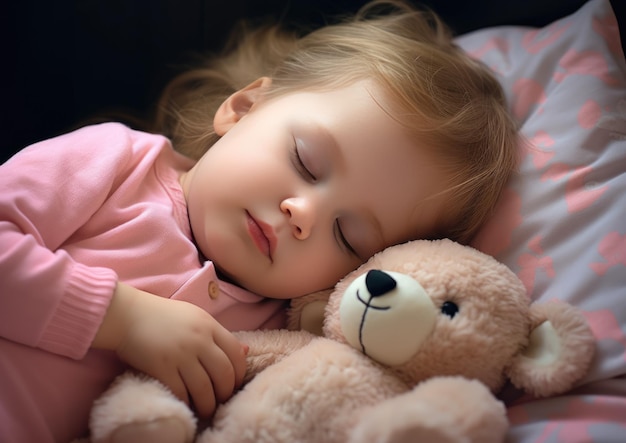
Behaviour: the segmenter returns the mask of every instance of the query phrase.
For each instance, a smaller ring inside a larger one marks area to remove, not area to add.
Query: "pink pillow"
[[[521,132],[530,143],[523,151],[519,175],[510,183],[494,215],[475,238],[474,246],[497,257],[518,274],[533,300],[562,299],[583,309],[597,339],[597,357],[588,376],[575,391],[565,396],[541,400],[524,398],[516,401],[508,408],[512,425],[509,441],[626,441],[626,70],[617,21],[608,0],[590,0],[575,13],[540,29],[513,27],[488,28],[459,37],[457,43],[474,57],[481,60],[495,71],[507,94],[511,109],[521,126]]]

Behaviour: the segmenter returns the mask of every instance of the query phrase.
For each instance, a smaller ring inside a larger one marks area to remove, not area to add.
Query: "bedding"
[[[560,299],[571,303],[583,310],[597,340],[597,352],[591,371],[578,388],[566,395],[545,399],[535,399],[518,395],[511,389],[505,393],[511,427],[507,442],[624,442],[626,438],[626,70],[616,17],[608,0],[590,0],[576,12],[541,29],[509,26],[483,29],[458,37],[456,42],[475,58],[484,62],[495,71],[506,92],[512,112],[519,123],[525,142],[520,145],[520,173],[511,181],[491,219],[476,236],[472,245],[506,263],[523,281],[532,299],[544,301]]]

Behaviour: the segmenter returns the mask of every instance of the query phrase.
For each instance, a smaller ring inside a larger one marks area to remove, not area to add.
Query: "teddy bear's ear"
[[[564,392],[572,388],[586,373],[593,358],[595,347],[595,339],[582,313],[572,306],[563,302],[535,303],[530,306],[531,328],[528,346],[517,355],[508,370],[508,376],[515,386],[522,389],[535,396],[548,396]]]
[[[287,313],[287,329],[292,330],[304,330],[320,336],[322,335],[322,331],[324,316],[324,312],[332,289],[327,289],[290,300],[290,306]]]

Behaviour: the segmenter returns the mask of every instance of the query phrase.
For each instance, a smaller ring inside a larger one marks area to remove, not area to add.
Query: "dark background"
[[[192,53],[218,50],[224,43],[233,24],[242,17],[253,18],[273,17],[288,26],[304,25],[315,28],[338,14],[356,10],[366,0],[59,0],[19,0],[5,3],[1,27],[9,35],[4,38],[5,52],[2,64],[2,128],[0,163],[26,145],[70,130],[92,116],[102,114],[112,109],[143,112],[150,108],[164,84],[188,62]],[[448,0],[428,0],[422,2],[438,12],[457,34],[483,27],[504,24],[541,26],[578,9],[586,0],[476,0],[472,1]],[[612,4],[624,29],[623,15],[626,1],[614,0]]]

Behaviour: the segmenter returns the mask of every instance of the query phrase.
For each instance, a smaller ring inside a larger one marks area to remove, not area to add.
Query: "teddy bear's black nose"
[[[387,293],[395,288],[397,284],[395,280],[388,274],[382,271],[378,270],[370,270],[366,275],[365,282],[368,290],[372,297],[376,297],[381,296]]]

